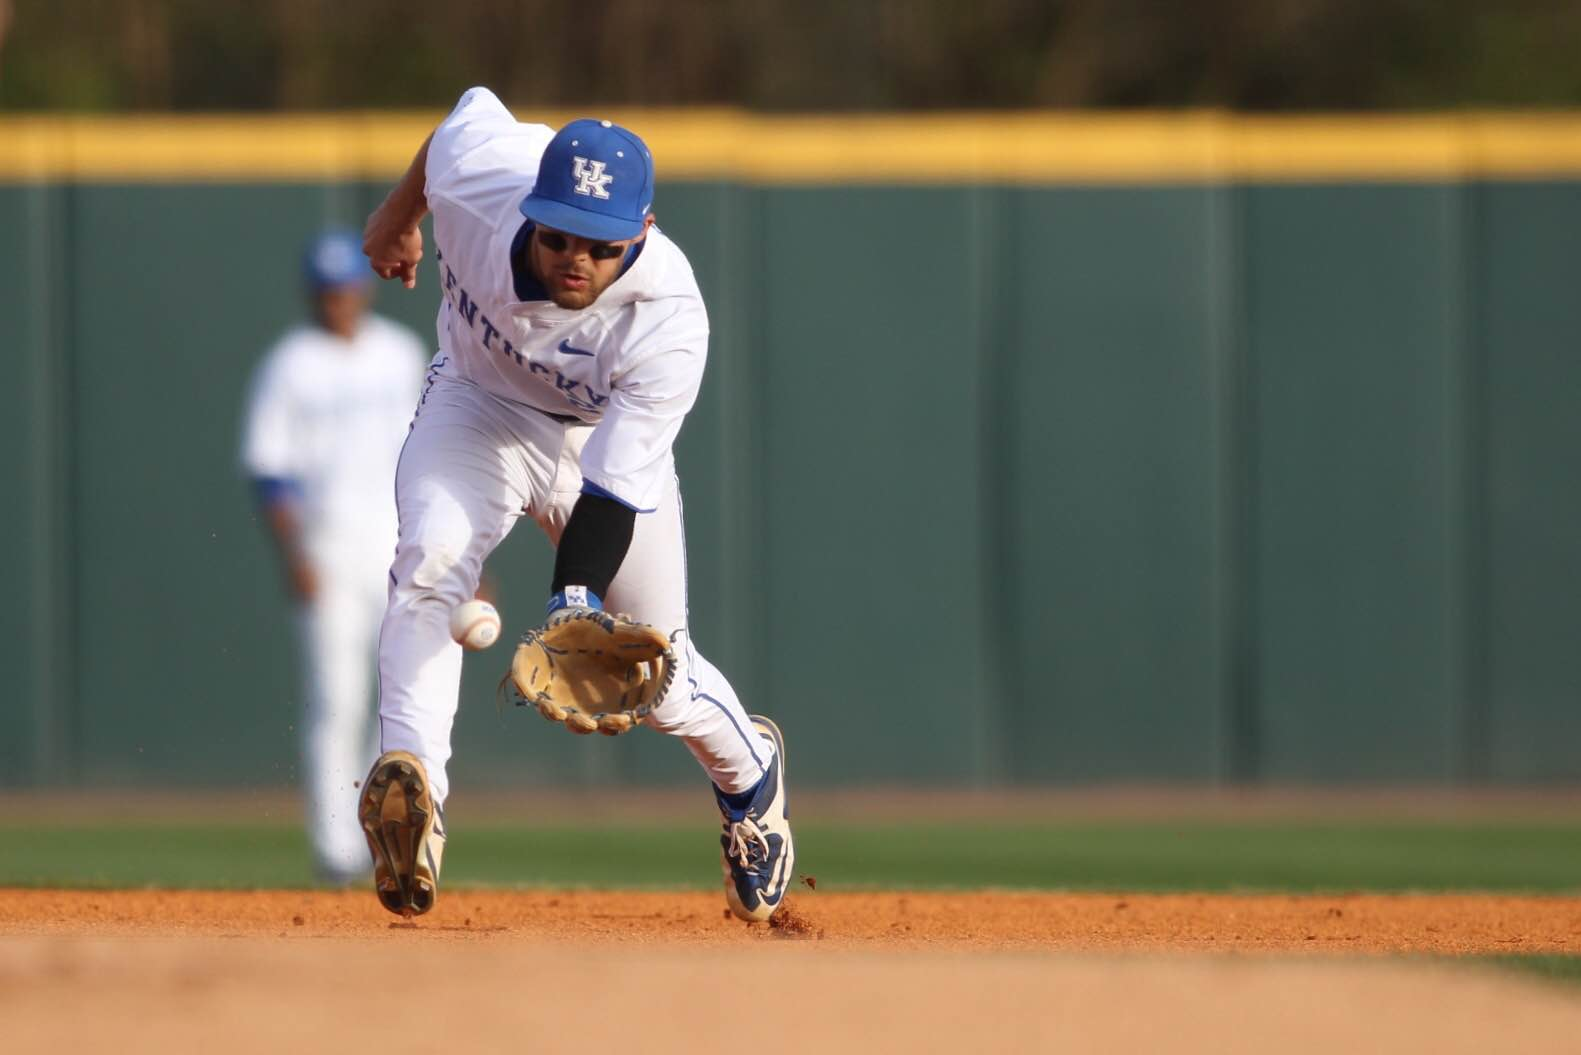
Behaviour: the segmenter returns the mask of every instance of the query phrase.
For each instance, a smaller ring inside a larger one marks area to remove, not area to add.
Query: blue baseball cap
[[[308,285],[316,292],[335,287],[353,285],[367,285],[371,283],[372,272],[362,253],[361,239],[349,229],[332,229],[319,234],[308,246],[303,257],[303,273]]]
[[[636,237],[643,231],[653,198],[654,170],[650,151],[636,134],[607,120],[582,119],[567,124],[555,135],[542,156],[534,190],[519,204],[520,212],[535,223],[584,238],[599,241],[619,241]]]

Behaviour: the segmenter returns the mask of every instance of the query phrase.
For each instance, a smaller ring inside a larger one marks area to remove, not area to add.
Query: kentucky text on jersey
[[[488,353],[501,355],[553,385],[569,403],[580,409],[599,412],[608,401],[608,393],[600,393],[585,383],[568,378],[560,369],[526,358],[479,310],[477,304],[460,284],[448,265],[443,265],[443,251],[436,253],[436,258],[443,267],[443,290],[448,309],[458,314],[476,334],[481,326],[481,345]]]

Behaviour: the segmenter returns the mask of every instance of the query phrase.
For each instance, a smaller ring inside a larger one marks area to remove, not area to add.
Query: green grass
[[[1581,825],[1323,824],[1065,824],[975,824],[861,827],[811,823],[798,828],[799,871],[816,876],[820,889],[883,888],[965,888],[1296,891],[1393,890],[1581,891]],[[296,827],[271,823],[252,827],[143,823],[106,826],[0,826],[0,885],[99,887],[144,886],[238,888],[311,886],[304,838]],[[447,880],[456,884],[515,886],[620,886],[711,889],[717,882],[717,833],[703,827],[454,826],[446,857]]]

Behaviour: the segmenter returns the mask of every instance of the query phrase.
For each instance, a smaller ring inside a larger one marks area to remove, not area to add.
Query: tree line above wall
[[[0,108],[106,111],[393,108],[442,106],[472,83],[488,83],[514,104],[736,105],[768,110],[823,110],[1064,107],[1221,107],[1250,110],[1342,110],[1581,105],[1581,5],[1535,0],[1490,5],[1469,0],[1208,0],[1186,5],[1150,0],[801,0],[793,5],[760,0],[606,0],[581,6],[537,0],[259,0],[249,4],[188,0],[0,0]]]

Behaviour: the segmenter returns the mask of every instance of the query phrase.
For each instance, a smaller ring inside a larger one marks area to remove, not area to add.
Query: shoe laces
[[[770,849],[768,837],[755,821],[750,816],[725,826],[728,834],[727,856],[739,863],[743,869],[751,870],[754,860],[767,860]]]

